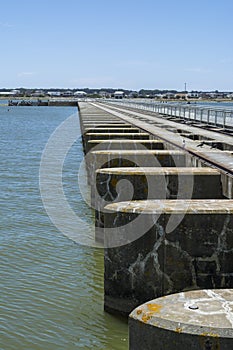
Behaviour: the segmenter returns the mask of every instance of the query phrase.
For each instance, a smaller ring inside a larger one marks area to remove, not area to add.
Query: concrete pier
[[[208,288],[233,288],[233,237],[232,233],[233,227],[233,200],[148,200],[146,201],[135,201],[115,203],[106,206],[104,215],[105,237],[105,310],[114,313],[128,314],[137,306],[149,300],[169,294],[193,289]]]
[[[130,350],[158,349],[165,350],[183,349],[224,350],[233,348],[230,327],[226,320],[233,319],[231,304],[233,283],[233,197],[233,145],[232,136],[210,130],[205,130],[199,123],[185,124],[181,119],[161,117],[158,113],[153,113],[100,103],[79,103],[80,119],[88,178],[91,189],[91,202],[96,211],[96,220],[97,238],[103,241],[105,250],[104,307],[106,311],[127,316],[130,312]],[[201,311],[193,314],[198,308],[191,308],[191,314],[185,313],[183,301],[191,298]],[[225,289],[217,293],[215,289]],[[203,298],[207,300],[205,306]]]
[[[138,307],[130,314],[129,321],[129,350],[152,350],[156,349],[167,350],[229,350],[233,348],[233,315],[232,311],[233,305],[233,289],[219,289],[215,290],[203,289],[205,290],[192,291],[170,295],[152,300]]]

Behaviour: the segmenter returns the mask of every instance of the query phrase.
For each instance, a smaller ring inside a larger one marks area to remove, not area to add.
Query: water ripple
[[[1,138],[0,207],[1,212],[0,233],[0,278],[1,282],[0,293],[0,350],[59,350],[92,349],[123,350],[127,349],[127,324],[103,312],[103,252],[97,249],[80,246],[61,234],[52,224],[46,214],[41,202],[38,185],[39,181],[38,176],[41,153],[50,135],[59,124],[75,110],[70,108],[44,107],[20,107],[10,108],[9,113],[7,107],[0,106]],[[82,156],[81,143],[77,142],[71,150],[65,162],[64,177],[64,189],[71,206],[91,223],[93,219],[89,208],[82,199],[77,187],[76,176]]]

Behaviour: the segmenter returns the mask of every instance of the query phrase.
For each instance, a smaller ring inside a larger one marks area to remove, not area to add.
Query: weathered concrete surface
[[[131,313],[129,319],[129,324],[130,350],[152,350],[156,349],[161,350],[227,350],[233,349],[233,289],[221,289],[213,290],[209,289],[175,294],[152,300],[140,306]]]
[[[110,204],[105,207],[104,219],[105,231],[105,311],[128,314],[132,309],[149,300],[165,295],[186,290],[205,288],[233,288],[233,200],[148,200],[146,201],[133,201]]]
[[[89,182],[91,185],[95,185],[96,177],[96,170],[101,168],[120,167],[161,167],[165,166],[169,167],[174,166],[182,167],[186,166],[187,156],[185,152],[172,150],[138,150],[134,151],[130,150],[113,150],[109,151],[94,151],[89,152],[86,156],[86,165]]]
[[[109,139],[149,139],[149,134],[147,133],[139,132],[141,133],[135,132],[137,133],[127,132],[121,132],[115,133],[111,132],[107,133],[93,132],[95,133],[86,133],[85,136],[88,142],[90,140],[104,139],[108,140]]]
[[[122,125],[123,123],[124,127],[127,123],[130,127],[132,125],[130,124],[125,122],[121,119],[111,113],[104,111],[101,110],[86,102],[79,102],[78,107],[79,105],[79,114],[80,124],[82,135],[83,135],[87,125],[90,127],[94,127],[101,124],[104,125],[108,124],[109,128],[111,124],[116,125]]]
[[[165,167],[161,168],[157,167],[143,167],[133,168],[124,167],[120,168],[107,168],[96,170],[96,191],[100,197],[111,202],[117,200],[117,196],[123,200],[152,199],[160,199],[155,197],[149,197],[158,194],[162,194],[161,198],[176,199],[179,191],[179,198],[186,199],[184,198],[190,199],[190,186],[192,186],[192,199],[223,199],[220,173],[214,169],[205,167],[199,168],[179,167]],[[132,185],[133,191],[133,196],[131,199],[124,186],[116,188],[120,180],[127,180]],[[161,184],[165,184],[165,188],[160,189],[156,191],[156,187],[161,186]]]
[[[164,143],[160,140],[142,140],[144,139],[134,140],[123,139],[121,140],[92,140],[88,141],[87,146],[86,145],[87,152],[93,149],[96,150],[139,150],[152,149],[150,150],[157,149],[164,149]]]
[[[104,126],[113,127],[119,127],[117,126],[124,127],[130,127],[131,125],[132,124],[125,123],[121,121],[117,120],[93,120],[85,119],[87,120],[82,120],[80,121],[82,126],[85,128],[90,127],[88,128],[99,127],[106,127]]]
[[[82,123],[85,129],[90,128],[103,128],[101,127],[107,128],[124,127],[128,128],[133,127],[131,124],[123,123],[121,121],[117,122],[118,121],[113,121],[112,123],[108,122],[108,121],[104,123],[101,120],[100,122],[96,121],[87,121]]]
[[[85,133],[137,133],[141,132],[138,128],[130,127],[109,127],[101,127],[96,128],[85,128]]]
[[[147,140],[150,138],[149,134],[140,132],[112,132],[104,133],[94,132],[90,133],[88,132],[83,134],[83,146],[86,154],[89,149],[87,145],[90,140],[97,140],[99,139],[108,140],[119,139],[117,140],[124,139],[129,139],[133,140],[142,139]]]
[[[129,127],[117,127],[111,128],[105,127],[107,128],[84,128],[82,134],[83,146],[86,153],[89,151],[89,147],[88,143],[90,140],[94,140],[99,137],[94,136],[96,135],[95,134],[101,135],[103,139],[107,139],[108,140],[113,138],[114,139],[128,139],[140,139],[140,137],[135,135],[141,134],[141,130],[137,128]],[[146,138],[148,139],[149,138],[148,134],[143,133],[142,140],[147,134]]]

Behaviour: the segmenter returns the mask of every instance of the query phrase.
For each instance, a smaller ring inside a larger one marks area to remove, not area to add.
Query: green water
[[[126,350],[128,346],[127,323],[103,312],[103,250],[96,248],[91,248],[77,244],[61,233],[51,222],[46,213],[41,200],[39,188],[39,170],[41,155],[48,139],[53,131],[72,113],[76,113],[76,109],[67,107],[14,107],[0,106],[1,137],[0,208],[1,215],[0,228],[0,350],[53,350],[95,349]],[[83,199],[77,184],[77,175],[80,163],[83,157],[81,140],[77,140],[66,157],[63,175],[64,191],[72,208],[93,226],[93,217],[90,209]],[[77,230],[84,230],[81,226]]]

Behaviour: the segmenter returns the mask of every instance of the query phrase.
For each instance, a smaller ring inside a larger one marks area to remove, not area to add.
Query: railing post
[[[210,118],[210,110],[208,108],[207,119],[207,123],[209,126]]]
[[[225,111],[224,110],[223,119],[223,127],[225,130],[226,120],[226,116],[227,112]]]
[[[194,120],[196,120],[197,109],[195,107],[194,112]]]
[[[203,115],[203,109],[201,109],[200,113],[201,111],[200,120],[202,123]]]
[[[205,123],[208,125],[218,125],[223,127],[224,129],[228,127],[233,127],[233,110],[211,108],[201,107],[187,106],[180,104],[173,104],[157,102],[152,102],[145,100],[140,101],[126,100],[123,101],[114,99],[110,99],[108,100],[104,100],[101,102],[105,103],[118,104],[124,106],[132,107],[137,109],[150,110],[161,114],[168,115],[190,120],[200,121]]]

